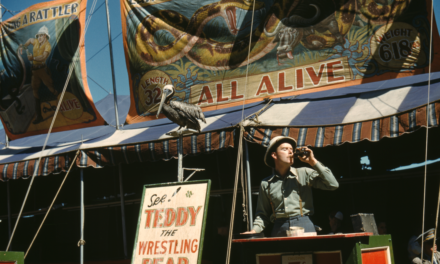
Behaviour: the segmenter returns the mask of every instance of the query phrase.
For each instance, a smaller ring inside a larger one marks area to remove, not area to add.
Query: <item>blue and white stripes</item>
[[[361,138],[362,122],[358,122],[360,123],[355,123],[353,127],[352,138],[352,142],[358,142],[362,139]]]

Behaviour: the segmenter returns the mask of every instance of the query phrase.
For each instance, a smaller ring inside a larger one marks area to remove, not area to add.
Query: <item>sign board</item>
[[[86,8],[87,0],[57,0],[32,5],[9,19],[0,23],[1,30],[0,35],[0,118],[8,138],[12,140],[39,134],[46,134],[52,122],[54,114],[58,104],[62,100],[58,114],[54,122],[52,132],[64,131],[100,125],[104,125],[105,121],[95,107],[87,82],[86,64],[84,43],[80,43],[81,37],[85,30]],[[61,94],[68,78],[70,78],[66,88],[65,96],[61,99]],[[76,67],[69,73],[70,66]]]
[[[137,231],[133,253],[132,264],[190,264],[201,263],[205,225],[207,213],[207,207],[209,199],[210,185],[210,180],[202,180],[204,181],[181,182],[150,185],[145,185],[141,204]]]
[[[181,101],[200,106],[204,112],[279,97],[285,97],[416,75],[428,72],[432,60],[432,72],[440,70],[440,54],[435,48],[439,46],[439,37],[435,21],[430,21],[431,1],[400,0],[396,1],[360,0],[316,0],[312,1],[270,0],[241,1],[193,0],[190,4],[181,0],[120,0],[123,37],[131,95],[130,109],[126,120],[128,124],[157,119],[155,106],[160,100],[164,86],[171,84],[176,88],[172,100]],[[431,44],[434,49],[431,58],[429,48]],[[430,40],[431,24],[433,35]]]
[[[13,252],[9,251],[9,252],[0,251],[0,264],[24,264],[24,252]]]
[[[306,254],[302,255],[283,255],[282,258],[282,264],[312,264],[313,262],[313,255],[311,254]]]

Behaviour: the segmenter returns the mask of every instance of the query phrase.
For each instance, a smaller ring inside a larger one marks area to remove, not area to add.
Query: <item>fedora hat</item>
[[[270,167],[273,168],[275,167],[273,158],[271,157],[271,153],[275,151],[278,146],[282,143],[289,143],[291,144],[293,149],[296,149],[297,144],[295,139],[285,136],[278,136],[273,138],[270,142],[265,154],[264,159],[265,164]]]

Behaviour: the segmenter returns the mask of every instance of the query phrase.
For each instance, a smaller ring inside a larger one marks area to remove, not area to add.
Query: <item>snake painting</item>
[[[192,62],[199,67],[210,70],[228,70],[247,65],[263,57],[275,48],[280,40],[280,32],[285,38],[286,34],[291,37],[282,41],[286,53],[290,53],[287,57],[291,58],[291,52],[295,46],[300,43],[305,47],[312,50],[332,47],[337,44],[342,44],[344,36],[352,26],[356,13],[360,12],[362,19],[373,19],[377,23],[400,14],[410,0],[391,0],[393,4],[387,4],[387,0],[350,0],[343,2],[339,0],[331,1],[337,3],[342,2],[337,9],[323,18],[319,17],[321,9],[318,4],[306,4],[315,7],[317,13],[311,18],[305,18],[299,15],[297,8],[301,1],[297,0],[290,1],[284,0],[277,1],[270,7],[265,16],[249,34],[228,42],[223,42],[210,38],[204,31],[205,27],[211,20],[220,17],[226,22],[229,32],[236,37],[240,30],[237,25],[237,10],[265,12],[264,2],[249,0],[223,0],[200,7],[189,19],[174,10],[161,10],[147,16],[143,20],[137,27],[136,36],[136,48],[137,52],[144,62],[152,66],[163,66],[173,63],[185,56]],[[155,39],[155,34],[164,31],[173,36],[173,41],[165,44],[158,44]],[[286,27],[291,29],[284,31]]]

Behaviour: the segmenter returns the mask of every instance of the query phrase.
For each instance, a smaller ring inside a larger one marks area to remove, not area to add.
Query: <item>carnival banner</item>
[[[150,185],[145,185],[141,204],[137,230],[131,264],[153,264],[158,263],[191,264],[202,263],[202,253],[206,220],[210,189],[210,180],[170,183]]]
[[[58,114],[54,124],[53,132],[100,125],[105,123],[95,107],[87,84],[86,73],[84,44],[79,48],[81,35],[84,31],[86,4],[87,0],[57,0],[33,5],[15,16],[1,23],[0,48],[0,78],[1,83],[0,96],[0,116],[7,134],[11,140],[32,135],[47,133],[69,73],[69,65],[74,64],[75,66],[70,79]]]
[[[177,89],[173,99],[199,105],[204,110],[211,110],[264,99],[313,92],[423,73],[428,71],[430,36],[430,1],[420,0],[264,0],[197,0],[189,2],[182,0],[157,0],[153,1],[121,0],[124,45],[131,91],[131,106],[127,119],[127,123],[135,123],[155,118],[155,113],[149,111],[160,99],[163,86],[170,83]],[[438,32],[434,21],[433,40],[432,71],[438,71],[440,67],[438,50],[439,42]]]

